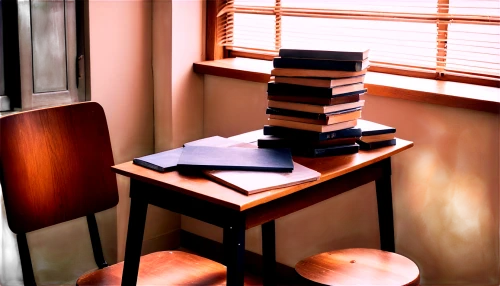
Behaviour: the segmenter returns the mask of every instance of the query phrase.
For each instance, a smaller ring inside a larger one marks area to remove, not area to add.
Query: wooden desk
[[[225,263],[227,267],[227,285],[243,285],[244,252],[245,248],[245,230],[260,225],[262,226],[262,245],[264,273],[264,284],[273,285],[276,265],[275,254],[275,219],[279,218],[375,180],[378,209],[381,249],[395,252],[391,181],[391,164],[390,157],[413,146],[413,142],[397,139],[397,145],[369,151],[361,151],[357,154],[319,158],[294,157],[295,161],[321,173],[320,180],[294,186],[277,189],[247,196],[202,177],[181,175],[177,172],[160,173],[135,165],[131,161],[114,166],[113,170],[117,173],[131,178],[130,192],[131,202],[122,285],[136,285],[139,261],[143,238],[147,207],[149,203],[223,228],[223,239]],[[252,136],[239,135],[231,139],[252,138]]]

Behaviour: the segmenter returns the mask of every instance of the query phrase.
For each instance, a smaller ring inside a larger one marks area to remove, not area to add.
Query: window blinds
[[[399,70],[432,74],[437,77],[451,75],[469,78],[473,77],[494,81],[496,86],[500,80],[500,0],[307,0],[224,0],[218,14],[218,43],[233,52],[240,52],[263,58],[277,55],[279,47],[310,48],[323,48],[334,47],[339,44],[360,46],[369,48],[371,66],[377,70],[391,71]]]

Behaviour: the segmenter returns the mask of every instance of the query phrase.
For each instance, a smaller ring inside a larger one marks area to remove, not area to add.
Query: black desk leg
[[[122,286],[127,285],[136,285],[140,258],[147,212],[148,203],[138,198],[132,198],[131,201],[130,212],[126,243],[124,267],[122,277]],[[131,194],[133,193],[135,188],[138,188],[135,181],[131,179]]]
[[[263,284],[267,286],[268,285],[276,285],[276,260],[275,237],[275,221],[273,220],[265,223],[261,226],[262,230],[262,242],[263,264]]]
[[[224,253],[225,263],[227,267],[227,285],[244,285],[244,264],[245,242],[245,224],[243,220],[237,220],[224,228],[223,233],[223,239]]]
[[[393,213],[392,195],[391,178],[391,163],[390,158],[387,158],[380,162],[383,166],[383,177],[377,180],[376,181],[376,190],[378,210],[379,225],[380,233],[381,249],[385,251],[395,252],[394,230]]]

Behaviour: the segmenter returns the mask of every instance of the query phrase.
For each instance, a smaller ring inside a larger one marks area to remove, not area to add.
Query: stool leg
[[[382,165],[383,171],[383,175],[381,179],[376,180],[376,189],[378,212],[380,235],[381,249],[385,251],[395,252],[394,230],[393,213],[392,195],[391,176],[391,162],[389,157],[380,162]]]
[[[276,285],[276,261],[275,238],[275,221],[273,220],[265,223],[261,226],[262,230],[262,242],[263,264],[263,284],[267,286],[268,285]]]

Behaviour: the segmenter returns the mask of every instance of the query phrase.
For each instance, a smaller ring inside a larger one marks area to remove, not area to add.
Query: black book
[[[267,108],[266,110],[266,114],[279,115],[285,116],[298,117],[312,119],[327,120],[329,116],[348,113],[360,110],[363,109],[360,107],[356,107],[358,108],[354,108],[343,110],[327,113],[314,113],[292,110],[276,108]]]
[[[174,149],[137,158],[133,159],[133,163],[140,166],[160,172],[165,172],[170,171],[175,169],[182,152],[183,148]],[[229,146],[234,145],[239,143],[239,142],[218,136],[213,136],[211,137],[205,138],[183,144],[186,146]]]
[[[294,102],[299,103],[303,103],[317,105],[332,105],[356,102],[360,100],[360,94],[354,94],[352,95],[348,95],[344,96],[340,95],[336,95],[335,97],[329,98],[316,97],[306,96],[299,96],[277,95],[268,95],[268,100],[281,101]]]
[[[358,140],[357,142],[359,145],[361,150],[371,150],[373,149],[396,145],[396,139],[392,139],[392,140],[381,141],[368,143],[363,142]]]
[[[345,155],[358,153],[360,146],[357,144],[350,145],[344,145],[336,146],[321,148],[317,148],[291,149],[294,155],[310,157],[321,157],[330,156]]]
[[[298,148],[322,148],[334,146],[345,145],[351,145],[356,143],[357,137],[340,138],[336,138],[322,141],[308,141],[291,138],[285,138],[267,135],[258,139],[257,143],[259,148],[291,148],[289,149]]]
[[[340,61],[320,59],[294,58],[290,58],[276,57],[273,60],[273,64],[274,68],[291,68],[302,69],[325,70],[349,71],[357,72],[366,69],[369,65],[369,60],[359,61]]]
[[[332,88],[318,87],[304,86],[298,85],[269,82],[268,85],[268,95],[274,95],[297,96],[302,96],[321,97],[328,98],[344,96],[357,95],[364,93],[368,90],[366,89],[362,89],[343,93],[339,94],[332,94]]]
[[[357,121],[357,125],[356,128],[360,128],[362,131],[362,136],[380,135],[381,134],[395,133],[396,129],[392,127],[387,126],[377,123],[361,119]]]
[[[177,165],[178,160],[182,152],[183,147],[170,150],[166,151],[133,159],[133,163],[140,166],[160,172],[165,172],[169,171],[174,170]]]
[[[323,59],[335,60],[340,61],[362,61],[368,57],[369,49],[363,48],[353,48],[351,47],[347,49],[329,50],[318,50],[310,49],[312,50],[297,49],[293,49],[281,48],[279,51],[279,57],[298,58]]]
[[[185,146],[177,164],[178,170],[186,172],[201,170],[237,170],[260,171],[285,172],[293,172],[293,163],[291,153],[289,149],[266,149],[248,148],[230,147],[226,148],[201,146]]]
[[[300,140],[311,141],[322,141],[336,138],[361,137],[361,129],[357,128],[351,128],[333,131],[327,132],[318,132],[302,130],[276,126],[265,125],[263,130],[265,135],[273,135],[278,137],[291,138],[295,138]]]

